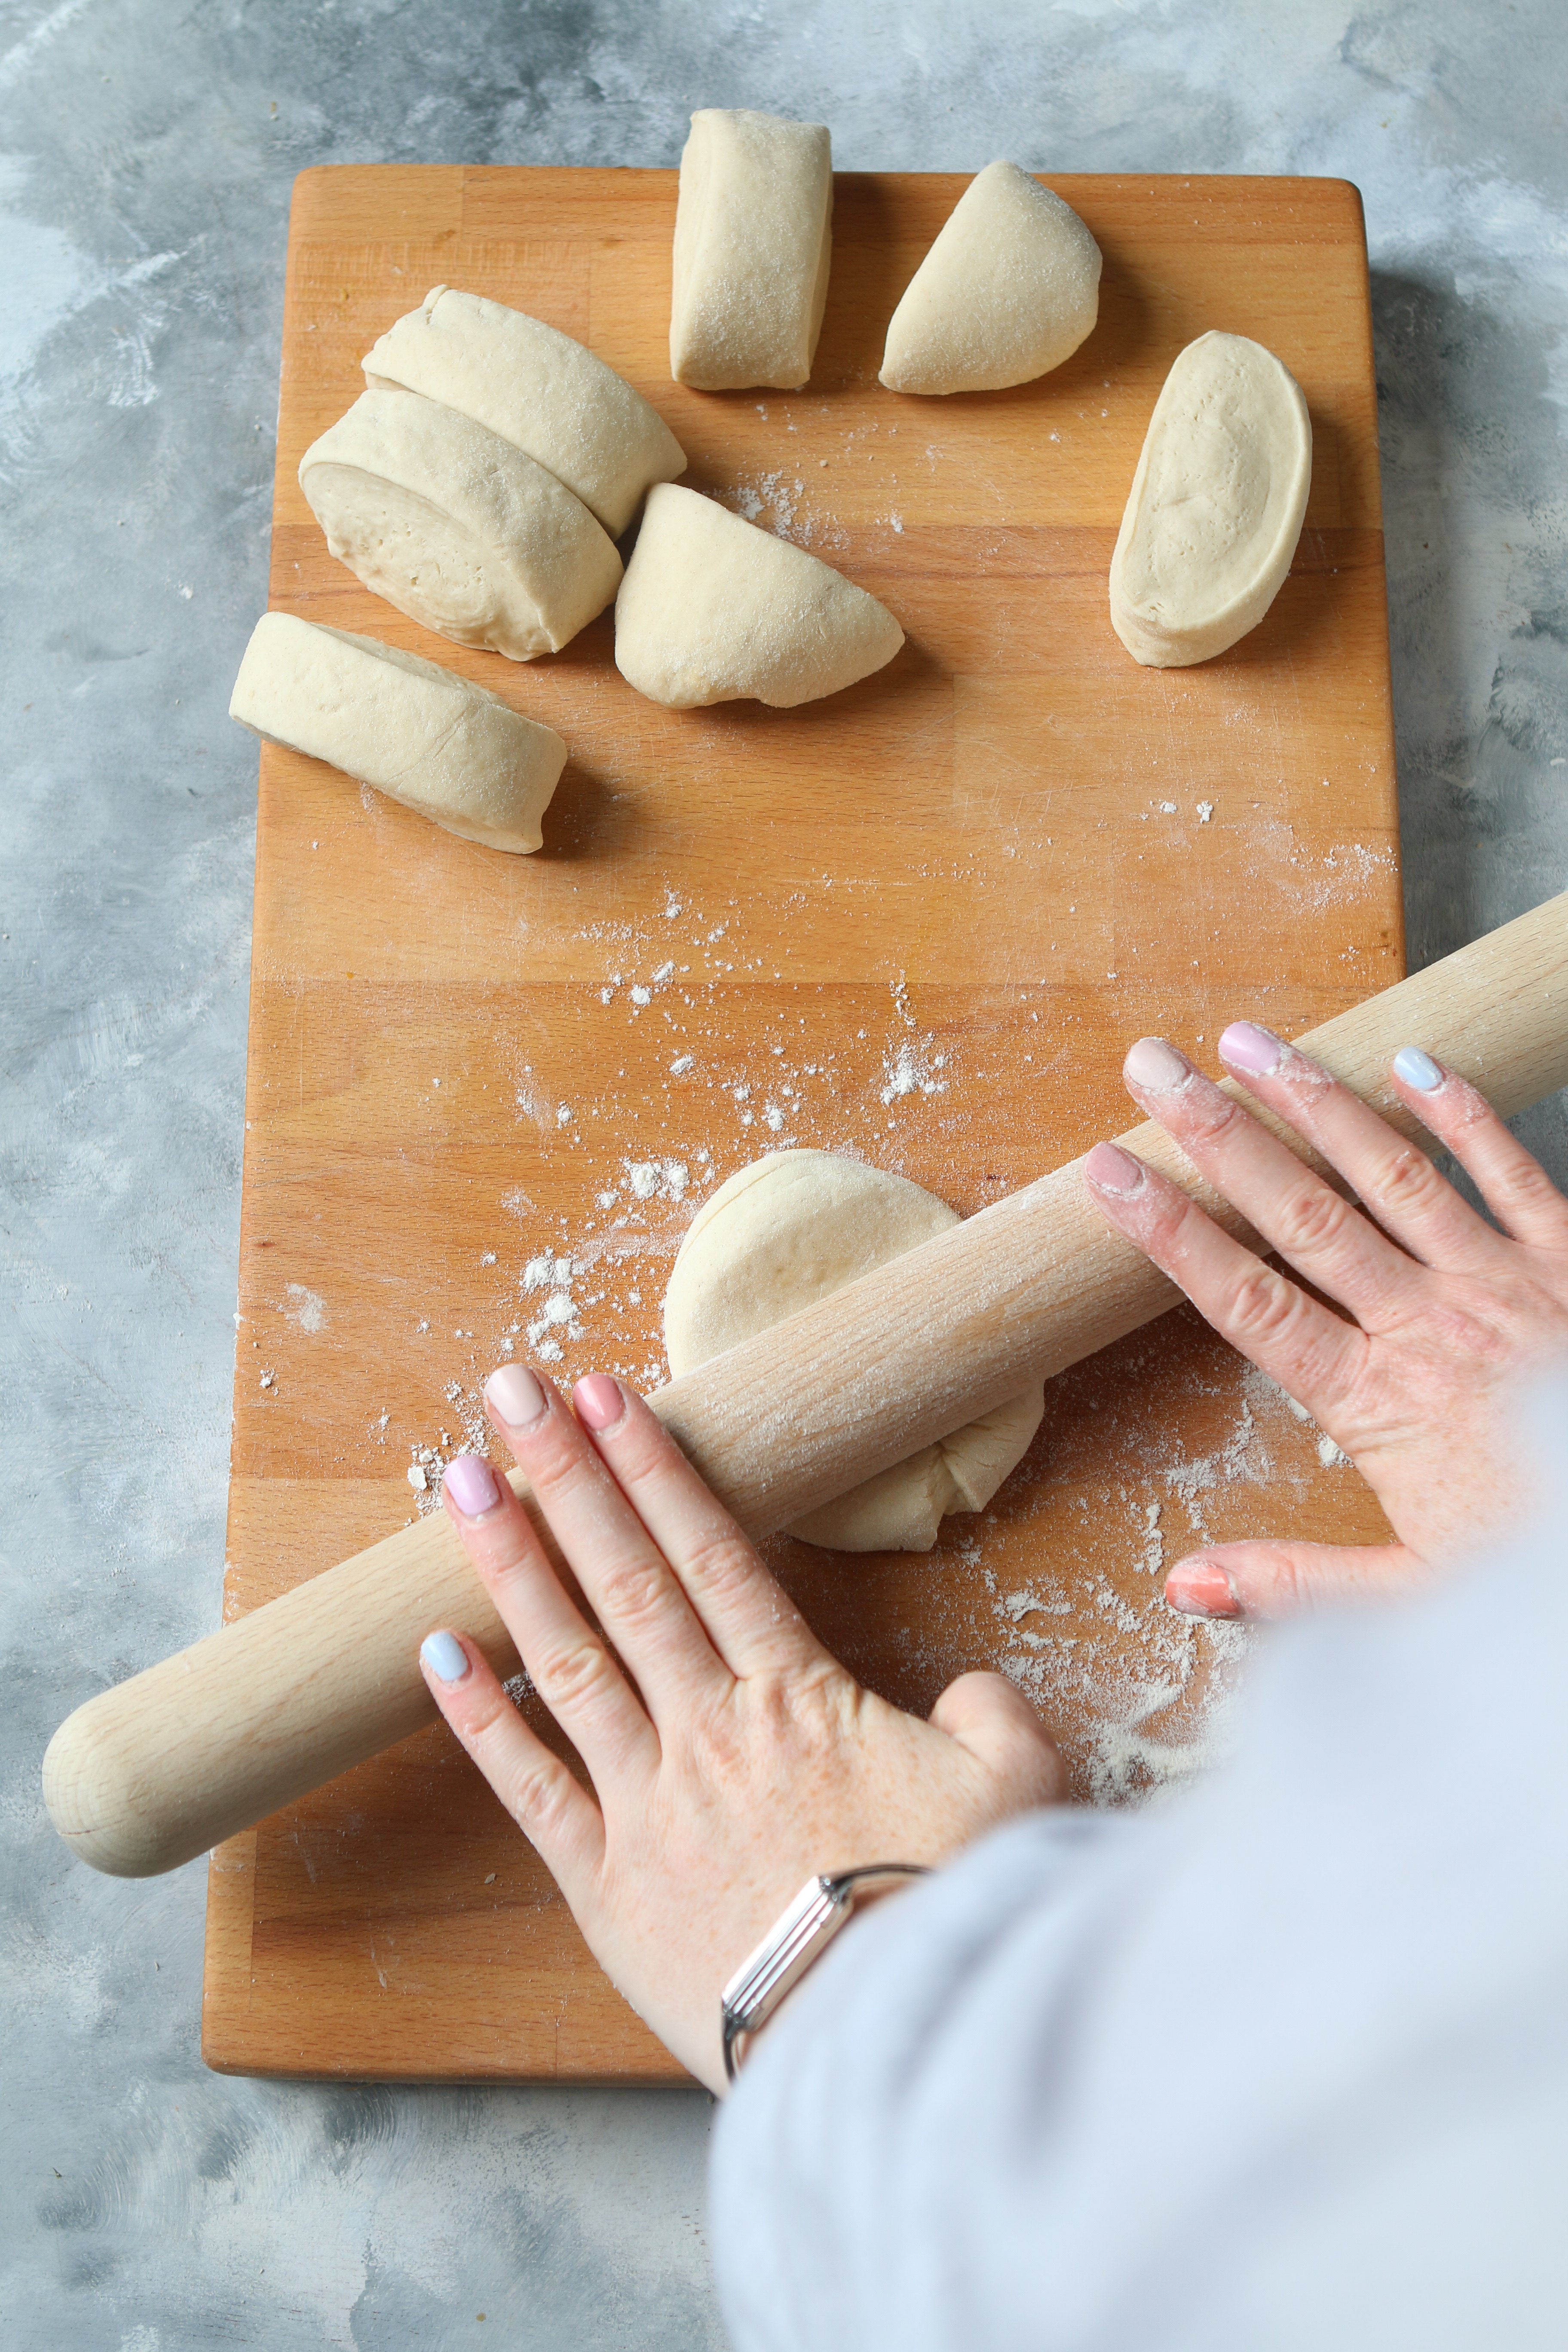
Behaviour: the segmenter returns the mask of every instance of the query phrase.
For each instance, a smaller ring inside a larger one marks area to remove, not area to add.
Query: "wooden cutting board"
[[[469,846],[310,760],[268,748],[261,761],[226,1613],[250,1609],[432,1506],[440,1462],[481,1428],[479,1384],[506,1349],[559,1344],[561,1378],[606,1365],[656,1385],[664,1280],[693,1206],[739,1164],[789,1142],[848,1151],[904,1172],[970,1213],[1130,1123],[1119,1063],[1132,1036],[1162,1030],[1207,1058],[1226,1019],[1252,1013],[1288,1032],[1325,1019],[1403,972],[1394,760],[1366,257],[1358,194],[1343,183],[1291,179],[1059,178],[1106,257],[1097,331],[1055,374],[1010,393],[921,402],[876,383],[886,320],[964,183],[955,176],[839,176],[830,295],[814,380],[804,393],[698,395],[668,382],[667,356],[673,173],[359,166],[307,172],[295,185],[287,287],[270,604],[439,658],[559,729],[573,754],[531,859]],[[524,667],[426,635],[331,561],[295,481],[300,453],[358,394],[360,356],[440,281],[494,296],[583,339],[656,402],[690,457],[686,480],[824,556],[892,607],[910,642],[886,672],[816,707],[669,713],[637,697],[614,670],[608,614],[556,658]],[[1238,1637],[1180,1623],[1160,1601],[1160,1569],[1197,1539],[1265,1530],[1368,1540],[1381,1522],[1355,1473],[1184,1310],[1052,1384],[1040,1438],[988,1514],[953,1520],[930,1558],[837,1558],[779,1538],[769,1550],[814,1623],[876,1688],[922,1710],[958,1670],[991,1662],[1017,1677],[1066,1742],[1079,1792],[1114,1801],[1186,1768],[1210,1738]],[[203,2045],[214,2067],[279,2074],[657,2083],[685,2078],[593,1966],[549,1878],[439,1726],[213,1854]],[[1228,656],[1193,670],[1140,670],[1110,630],[1106,568],[1150,410],[1174,354],[1214,327],[1259,338],[1303,383],[1315,432],[1311,503],[1293,572],[1264,624]]]

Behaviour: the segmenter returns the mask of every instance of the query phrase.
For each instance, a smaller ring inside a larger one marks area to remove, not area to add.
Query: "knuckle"
[[[498,1791],[507,1811],[523,1828],[548,1831],[550,1824],[562,1813],[566,1794],[563,1783],[565,1769],[555,1758],[546,1753],[518,1760],[509,1774],[504,1790]]]
[[[643,1558],[631,1558],[601,1570],[598,1580],[597,1598],[602,1614],[621,1628],[630,1629],[647,1624],[667,1611],[673,1593],[669,1579],[662,1563]]]
[[[1229,1334],[1240,1343],[1263,1343],[1278,1338],[1294,1319],[1300,1297],[1292,1285],[1272,1269],[1260,1264],[1242,1277],[1234,1294],[1226,1325]]]
[[[683,1555],[683,1579],[689,1586],[715,1600],[724,1600],[743,1590],[752,1579],[758,1563],[755,1552],[738,1528],[713,1528],[699,1538]]]
[[[1248,1118],[1245,1108],[1211,1081],[1201,1079],[1188,1085],[1180,1122],[1184,1137],[1210,1146],[1220,1141]]]
[[[1405,1214],[1418,1213],[1436,1204],[1441,1193],[1448,1189],[1444,1179],[1426,1154],[1412,1145],[1398,1152],[1378,1174],[1373,1195],[1377,1205]]]
[[[1333,1252],[1346,1236],[1355,1216],[1353,1209],[1334,1192],[1315,1182],[1292,1185],[1270,1220],[1279,1247],[1291,1255],[1320,1255]]]
[[[542,1656],[533,1669],[536,1685],[553,1712],[560,1708],[577,1710],[588,1705],[610,1685],[616,1673],[605,1645],[586,1636]]]

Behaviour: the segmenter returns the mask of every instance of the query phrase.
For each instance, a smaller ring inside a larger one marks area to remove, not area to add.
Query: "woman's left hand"
[[[722,1987],[809,1876],[881,1861],[936,1864],[1009,1816],[1055,1799],[1061,1780],[1058,1755],[1025,1697],[999,1675],[968,1674],[947,1688],[924,1723],[864,1690],[816,1639],[755,1551],[640,1399],[604,1375],[579,1383],[570,1412],[550,1383],[510,1365],[489,1381],[486,1402],[598,1621],[592,1623],[568,1594],[511,1488],[479,1456],[458,1456],[444,1477],[444,1502],[541,1696],[592,1776],[590,1790],[529,1728],[475,1643],[457,1630],[428,1638],[420,1654],[427,1683],[447,1720],[556,1877],[594,1955],[632,2005],[689,2070],[716,2092],[723,2087],[719,2001]]]

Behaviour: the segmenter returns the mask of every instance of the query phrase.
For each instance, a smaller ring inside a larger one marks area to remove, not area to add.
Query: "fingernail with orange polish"
[[[1104,1142],[1094,1147],[1085,1160],[1085,1174],[1097,1188],[1119,1197],[1128,1196],[1137,1192],[1144,1181],[1145,1171],[1138,1160],[1113,1143]]]
[[[1219,1055],[1229,1066],[1249,1075],[1267,1076],[1278,1071],[1287,1050],[1282,1041],[1268,1029],[1249,1022],[1241,1022],[1228,1025],[1218,1041]]]
[[[1144,1093],[1163,1094],[1184,1085],[1193,1075],[1193,1066],[1184,1055],[1160,1038],[1145,1037],[1135,1042],[1124,1059],[1124,1076],[1129,1083]]]
[[[1222,1567],[1211,1560],[1198,1559],[1178,1564],[1168,1576],[1165,1588],[1166,1603],[1182,1613],[1212,1618],[1234,1618],[1242,1614],[1240,1604],[1230,1578]]]
[[[626,1399],[618,1383],[607,1375],[592,1375],[578,1382],[573,1392],[574,1408],[579,1420],[593,1431],[603,1433],[621,1419],[626,1412]]]
[[[542,1388],[531,1371],[522,1365],[508,1364],[495,1370],[485,1383],[485,1398],[492,1410],[507,1429],[521,1429],[538,1419],[545,1410],[546,1399]]]

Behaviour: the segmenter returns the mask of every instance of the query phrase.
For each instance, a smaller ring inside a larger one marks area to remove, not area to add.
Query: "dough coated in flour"
[[[305,454],[299,467],[301,487],[327,537],[330,551],[375,593],[427,627],[459,642],[525,661],[559,649],[613,599],[623,572],[616,547],[580,499],[534,458],[467,415],[409,391],[368,390]]]
[[[938,394],[1005,388],[1032,380],[1059,365],[1083,342],[1096,324],[1102,256],[1089,228],[1064,201],[1011,162],[994,162],[973,179],[901,298],[889,324],[879,381],[904,394]]]
[[[703,1205],[683,1240],[665,1297],[667,1354],[677,1377],[959,1223],[955,1211],[907,1179],[818,1150],[773,1153],[732,1175]],[[798,1520],[789,1532],[826,1548],[855,1551],[931,1549],[944,1513],[982,1508],[1028,1447],[1044,1413],[1042,1383]]]
[[[369,638],[273,612],[259,619],[244,656],[231,699],[229,715],[265,739],[328,761],[464,838],[511,852],[529,853],[542,846],[541,821],[566,759],[566,745],[552,729],[521,716],[498,697],[435,664]]]
[[[666,483],[653,488],[616,602],[616,661],[625,678],[642,694],[668,707],[686,709],[748,697],[784,709],[833,693],[883,667],[901,647],[904,632],[880,603],[819,560],[694,492]]]
[[[749,110],[706,109],[695,111],[681,160],[673,257],[669,366],[675,381],[707,391],[752,387],[799,388],[807,382],[823,319],[830,263],[832,198],[831,143],[828,129]]]
[[[685,469],[685,455],[662,418],[633,387],[579,342],[537,320],[489,299],[437,286],[418,309],[399,319],[378,341],[362,363],[370,387],[400,386],[459,411],[526,452],[575,493],[613,539],[621,537],[649,484],[673,478]]]
[[[1176,357],[1155,404],[1116,542],[1110,572],[1110,615],[1117,635],[1140,665],[1184,667],[1211,658],[1235,644],[1263,618],[1290,568],[1304,518],[1311,474],[1311,432],[1306,401],[1294,379],[1275,354],[1247,338],[1211,331],[1189,345]]]

